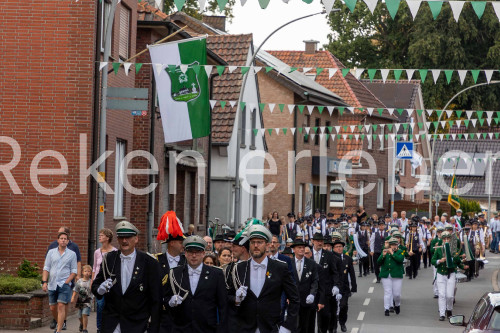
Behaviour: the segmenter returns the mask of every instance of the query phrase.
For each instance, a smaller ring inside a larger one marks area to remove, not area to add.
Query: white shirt
[[[261,291],[265,281],[268,262],[268,258],[266,256],[263,261],[259,264],[255,262],[253,258],[251,259],[250,270],[250,288],[255,295],[259,297]]]
[[[120,254],[121,262],[121,279],[122,293],[124,294],[126,291],[130,283],[135,262],[137,253],[135,249],[134,252],[131,254],[127,256]]]
[[[197,286],[202,270],[202,265],[201,263],[198,267],[194,268],[188,265],[188,271],[190,284],[191,292],[194,296]]]
[[[178,266],[180,259],[180,255],[176,256],[175,257],[170,255],[167,250],[166,254],[170,269],[176,268]]]
[[[296,258],[295,260],[296,268],[299,279],[299,280],[301,279],[301,275],[303,267],[303,257],[302,259],[298,259]]]
[[[279,252],[275,252],[277,253],[273,255],[271,253],[270,257],[271,259],[278,260],[278,256]]]
[[[313,258],[315,262],[319,264],[321,259],[322,249],[321,249],[318,251],[316,251],[313,247]]]

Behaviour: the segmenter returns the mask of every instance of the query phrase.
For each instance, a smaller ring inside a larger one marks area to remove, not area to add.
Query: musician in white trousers
[[[442,226],[436,228],[436,236],[431,240],[429,248],[431,259],[432,261],[432,256],[433,256],[437,246],[441,245],[441,238],[442,234],[444,231],[444,227],[440,227]],[[434,298],[438,298],[439,296],[436,280],[437,279],[434,279],[433,286]],[[437,267],[431,264],[433,268],[433,277],[436,277]]]
[[[436,249],[432,258],[432,264],[436,266],[437,272],[435,277],[439,296],[439,311],[440,315],[439,320],[444,321],[446,317],[452,316],[453,304],[456,279],[456,271],[458,266],[463,269],[467,269],[467,266],[464,266],[461,261],[460,254],[452,255],[449,244],[452,235],[448,232],[443,232],[442,237],[442,245]]]
[[[396,314],[400,314],[401,294],[404,270],[403,265],[404,258],[403,251],[398,248],[399,244],[399,240],[393,237],[388,240],[389,248],[384,249],[377,261],[380,266],[380,275],[379,273],[384,290],[384,302],[385,316],[389,316],[390,309],[393,305],[394,301],[394,309]]]

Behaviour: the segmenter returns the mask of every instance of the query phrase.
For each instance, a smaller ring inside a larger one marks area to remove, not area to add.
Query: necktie
[[[265,269],[266,267],[266,265],[264,264],[254,264],[253,266],[255,270],[261,269]]]
[[[303,260],[298,260],[296,265],[299,282],[301,279],[301,272],[302,274],[301,261]]]
[[[319,264],[320,262],[320,253],[319,251],[315,253],[315,262]]]

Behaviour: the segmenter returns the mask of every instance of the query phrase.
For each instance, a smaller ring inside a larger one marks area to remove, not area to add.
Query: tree
[[[423,1],[414,22],[406,2],[402,1],[395,19],[391,18],[385,4],[379,2],[373,14],[363,2],[358,1],[353,14],[340,0],[336,0],[335,7],[343,10],[329,14],[329,23],[333,32],[328,36],[329,44],[324,46],[341,60],[347,67],[405,69],[500,69],[500,25],[492,7],[488,5],[481,19],[477,17],[470,3],[466,3],[458,22],[455,21],[447,1],[435,21],[427,3]],[[456,71],[449,85],[443,73],[435,85],[430,71],[422,85],[424,101],[426,108],[440,109],[454,94],[474,82],[469,73],[462,87]],[[449,108],[484,110],[500,110],[499,86],[472,89],[462,95]],[[486,78],[480,74],[478,82],[485,82]],[[494,73],[493,79],[500,79],[500,74]],[[415,72],[413,79],[419,79],[419,73]],[[406,78],[404,73],[401,78]]]
[[[233,17],[232,9],[235,3],[235,0],[228,0],[226,6],[225,4],[223,12],[219,8],[217,0],[206,1],[208,2],[203,12],[209,12],[214,13],[218,12],[223,15],[225,15],[230,21]],[[202,13],[199,12],[200,9],[198,0],[186,0],[186,1],[182,9],[183,12],[190,16],[200,20],[202,19]],[[177,8],[175,4],[174,0],[165,0],[164,3],[163,12],[167,14],[171,14],[177,11]],[[224,0],[219,0],[223,5]]]

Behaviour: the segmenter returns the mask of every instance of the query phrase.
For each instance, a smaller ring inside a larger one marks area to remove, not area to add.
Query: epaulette
[[[148,252],[146,252],[147,254],[156,260],[158,260],[158,256],[162,253],[152,254]]]
[[[216,268],[222,270],[223,270],[223,268],[218,266],[213,265],[213,266],[210,267]]]
[[[287,264],[285,261],[281,260],[276,258],[277,259],[272,259],[274,260],[282,263]]]

